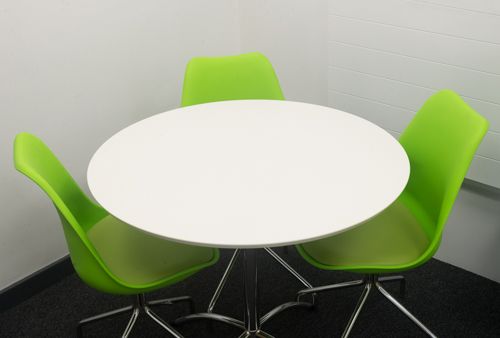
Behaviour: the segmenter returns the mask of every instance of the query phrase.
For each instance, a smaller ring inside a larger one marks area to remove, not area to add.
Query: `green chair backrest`
[[[265,56],[256,52],[233,56],[215,57],[198,57],[191,59],[186,68],[183,89],[181,105],[185,106],[218,101],[248,99],[264,99],[283,100],[284,98],[278,79],[271,64]]]
[[[425,216],[436,228],[427,230],[433,238],[429,254],[431,254],[437,249],[444,225],[451,211],[460,188],[465,177],[476,150],[488,129],[489,122],[466,104],[457,94],[450,90],[442,90],[428,99],[402,134],[399,140],[409,157],[411,169],[410,177],[405,192],[418,202],[426,214]]]
[[[69,220],[74,220],[73,224],[81,226],[83,231],[89,230],[86,228],[93,224],[106,214],[102,209],[94,204],[80,188],[74,180],[48,147],[39,139],[35,136],[28,133],[21,133],[16,136],[14,144],[14,162],[16,169],[30,178],[45,191],[62,214]]]
[[[71,259],[77,273],[86,283],[95,288],[109,293],[130,293],[131,291],[116,279],[104,264],[87,236],[87,232],[90,227],[108,214],[104,209],[93,203],[81,189],[48,147],[37,137],[28,133],[21,133],[16,136],[14,143],[14,162],[16,169],[32,180],[45,191],[54,204],[60,216]]]

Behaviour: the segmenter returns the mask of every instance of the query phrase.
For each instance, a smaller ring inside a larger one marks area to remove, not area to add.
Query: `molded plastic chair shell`
[[[16,136],[14,144],[14,161],[16,169],[31,179],[49,196],[59,213],[73,266],[80,277],[89,285],[100,291],[116,294],[137,294],[161,288],[181,280],[204,268],[214,264],[218,260],[219,254],[218,250],[181,244],[161,239],[142,232],[118,220],[88,198],[47,146],[35,136],[27,133],[21,133]]]
[[[232,56],[214,57],[196,57],[190,60],[186,68],[183,89],[181,105],[185,106],[218,101],[252,99],[262,99],[283,100],[284,98],[278,79],[270,62],[265,56],[260,53],[256,52]]]
[[[297,246],[298,250],[307,261],[318,268],[330,270],[348,270],[363,273],[397,272],[413,268],[427,262],[438,249],[444,227],[476,150],[488,129],[489,122],[466,104],[457,94],[450,90],[442,90],[428,99],[402,134],[399,140],[407,153],[410,160],[411,171],[409,181],[404,191],[396,202],[379,215],[354,229],[335,236]]]

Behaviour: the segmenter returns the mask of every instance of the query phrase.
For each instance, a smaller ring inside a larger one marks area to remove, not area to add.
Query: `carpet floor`
[[[407,281],[406,295],[402,298],[397,283],[387,284],[387,289],[439,337],[500,337],[500,284],[440,261],[433,259],[422,267],[403,274]],[[77,276],[73,274],[18,305],[0,314],[0,337],[76,337],[75,324],[81,319],[131,304],[132,298],[109,295],[98,292],[85,285]],[[276,316],[264,325],[264,330],[276,337],[337,337],[341,335],[361,293],[361,287],[324,292],[318,296],[316,309],[292,308]],[[423,332],[377,292],[372,292],[351,333],[351,337],[426,337]],[[297,290],[301,289],[301,284],[262,250],[259,254],[259,275],[261,312],[265,313],[276,305],[293,299]],[[220,261],[215,265],[177,284],[160,291],[149,294],[147,299],[156,299],[191,294],[199,311],[205,309],[231,255],[230,251],[222,249]],[[315,286],[359,279],[358,275],[341,272],[320,271],[309,265],[292,249],[285,253],[279,248],[278,253]],[[215,309],[217,313],[243,318],[242,265],[237,263]],[[242,330],[219,323],[203,321],[193,321],[176,327],[186,337],[204,337],[211,338],[238,337]],[[128,313],[117,317],[87,325],[84,330],[85,337],[120,337],[129,319]],[[168,336],[156,323],[143,316],[138,319],[130,337],[153,337]],[[186,304],[178,304],[171,306],[157,307],[156,312],[168,322],[189,312]]]

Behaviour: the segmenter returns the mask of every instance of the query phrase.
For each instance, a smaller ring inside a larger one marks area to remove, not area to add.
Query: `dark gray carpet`
[[[425,265],[413,271],[404,273],[407,279],[407,293],[402,303],[440,337],[500,337],[500,284],[437,260],[432,260]],[[75,337],[75,325],[80,319],[127,305],[131,302],[131,298],[107,295],[87,287],[76,275],[72,275],[17,306],[0,314],[0,337]],[[276,337],[336,337],[341,335],[361,292],[360,287],[323,293],[319,296],[316,310],[300,308],[291,309],[270,320],[263,328]],[[374,292],[370,296],[352,332],[352,337],[421,337],[425,336],[415,325],[378,293]],[[262,313],[283,302],[291,300],[301,285],[295,280],[266,254],[262,252],[259,258]],[[213,291],[229,259],[230,251],[223,250],[218,264],[180,283],[149,295],[151,299],[164,298],[188,294],[194,298],[198,310],[205,309]],[[277,252],[316,286],[355,279],[360,276],[348,273],[320,271],[310,266],[291,248],[286,255],[280,248]],[[216,310],[238,318],[242,318],[242,285],[241,266],[237,266],[233,272]],[[178,326],[178,330],[187,337],[237,337],[241,331],[216,322],[210,327],[204,320]],[[120,337],[130,316],[123,316],[91,324],[85,328],[85,337]],[[165,336],[164,331],[148,318],[142,317],[137,322],[130,337],[150,337]],[[169,321],[188,312],[188,308],[183,304],[158,308],[156,312]],[[399,300],[398,284],[386,287]]]

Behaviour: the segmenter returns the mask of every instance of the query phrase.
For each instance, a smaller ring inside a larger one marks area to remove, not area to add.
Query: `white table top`
[[[93,195],[102,206],[117,218],[149,233],[180,242],[216,247],[245,248],[268,247],[300,243],[338,233],[357,225],[381,212],[398,197],[406,185],[410,171],[407,155],[397,141],[383,129],[357,116],[323,106],[287,101],[245,100],[218,102],[180,108],[150,117],[120,131],[103,144],[94,155],[88,167],[88,184]]]

